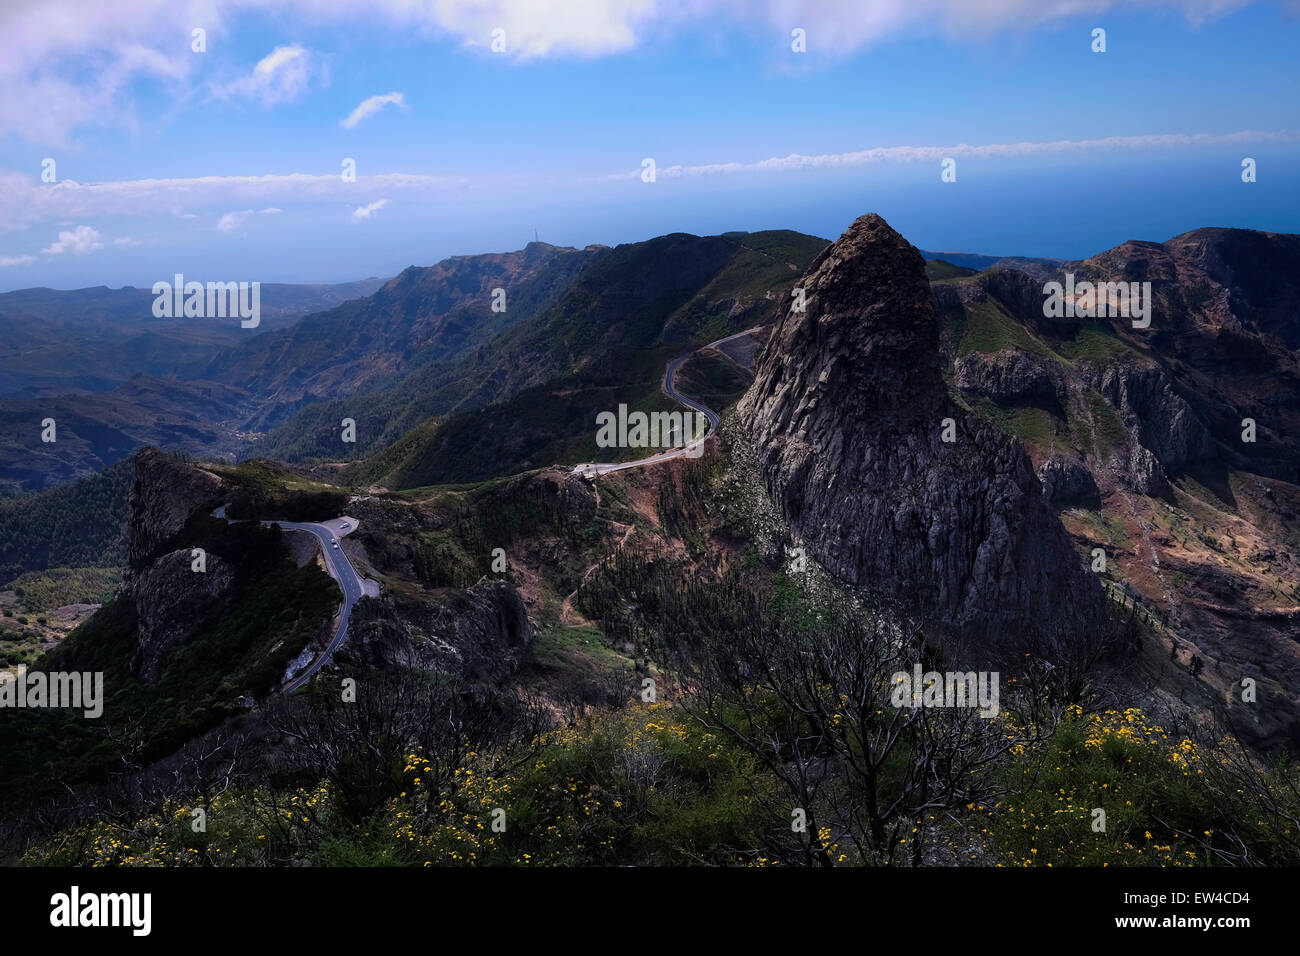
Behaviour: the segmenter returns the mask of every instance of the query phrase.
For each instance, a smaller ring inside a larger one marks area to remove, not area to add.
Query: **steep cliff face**
[[[351,620],[352,638],[342,650],[338,663],[366,666],[395,666],[427,669],[475,680],[496,680],[514,673],[536,632],[520,594],[507,581],[483,580],[469,589],[444,591],[440,599],[418,608],[405,604],[399,607],[391,598],[362,602]]]
[[[1003,269],[932,284],[954,397],[1022,442],[1037,467],[1045,495],[1082,551],[1104,548],[1108,561],[1104,579],[1158,611],[1160,639],[1178,665],[1204,667],[1200,679],[1231,701],[1242,672],[1278,681],[1269,718],[1251,712],[1244,731],[1263,742],[1295,741],[1300,710],[1289,676],[1295,661],[1297,516],[1300,512],[1300,337],[1300,236],[1216,228],[1196,230],[1163,242],[1130,241],[1044,276]],[[1151,282],[1150,326],[1138,329],[1125,316],[1044,316],[1044,280],[1064,282],[1068,273],[1078,282]],[[1257,433],[1250,442],[1246,419]]]
[[[140,569],[161,545],[181,531],[198,506],[216,498],[221,483],[219,479],[200,469],[172,458],[155,448],[147,447],[139,451],[135,457],[136,476],[129,496],[130,522],[129,562],[132,569]]]
[[[1007,350],[991,354],[972,352],[956,360],[954,383],[963,391],[983,395],[991,399],[1002,402],[1049,398],[1064,404],[1068,399],[1068,386],[1065,374],[1060,365],[1042,357],[1018,350]]]
[[[1162,243],[1128,242],[1083,261],[1062,266],[1079,279],[1152,282],[1151,328],[1139,334],[1127,332],[1119,322],[1115,328],[1152,349],[1177,393],[1195,411],[1218,446],[1216,456],[1237,467],[1295,484],[1300,478],[1300,362],[1295,351],[1300,343],[1300,237],[1247,230],[1210,228],[1195,230]],[[1167,427],[1177,441],[1190,440],[1193,453],[1204,444],[1200,436],[1188,433],[1179,421]],[[1255,419],[1260,438],[1249,446],[1240,440],[1243,417]],[[1148,446],[1164,462],[1163,450]]]
[[[197,625],[228,594],[235,580],[232,566],[214,553],[204,555],[205,572],[192,571],[192,553],[189,547],[167,550],[195,513],[216,500],[222,482],[214,476],[151,447],[140,450],[135,457],[136,476],[129,495],[129,565],[124,596],[135,608],[138,625],[138,643],[131,670],[148,681],[156,678],[169,653],[189,639]]]
[[[1055,506],[1074,503],[1093,505],[1099,504],[1100,492],[1092,473],[1080,462],[1066,457],[1055,457],[1044,461],[1039,467],[1038,476],[1043,488],[1044,497]]]
[[[135,604],[139,628],[137,653],[132,663],[132,670],[146,680],[154,680],[170,652],[188,639],[194,628],[229,592],[234,581],[234,571],[229,563],[215,554],[206,556],[204,573],[193,572],[190,551],[186,549],[163,554],[132,580],[129,592]]]
[[[1186,401],[1176,393],[1163,369],[1157,366],[1142,366],[1123,364],[1099,367],[1081,363],[1082,380],[1101,394],[1117,411],[1126,427],[1142,447],[1150,451],[1167,473],[1172,473],[1215,456],[1216,448],[1210,433]]]
[[[940,623],[947,635],[1006,648],[1028,646],[1043,648],[1090,632],[1102,614],[1102,595],[1046,504],[1029,459],[1019,445],[951,402],[942,376],[937,319],[921,255],[877,215],[861,218],[815,261],[802,280],[806,310],[788,309],[779,322],[739,411],[770,490],[789,523],[817,559],[841,580],[894,597]],[[955,441],[944,442],[945,418],[955,430]]]

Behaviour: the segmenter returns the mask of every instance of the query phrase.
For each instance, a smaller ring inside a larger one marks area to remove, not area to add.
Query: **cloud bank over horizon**
[[[0,67],[0,285],[84,285],[171,272],[170,259],[321,280],[384,273],[433,257],[519,247],[537,231],[563,244],[618,243],[675,231],[787,228],[834,236],[856,212],[888,209],[924,241],[976,251],[1087,255],[1121,238],[1166,236],[1211,223],[1300,232],[1300,107],[1295,98],[1300,0],[685,0],[379,0],[362,8],[347,0],[18,0],[0,8],[6,55]],[[1109,217],[1063,217],[1056,212],[1082,193],[1111,207]],[[1239,164],[1258,160],[1259,182],[1242,191]],[[944,184],[938,166],[958,161],[961,174]],[[1108,31],[1109,48],[1095,49],[1098,28]]]

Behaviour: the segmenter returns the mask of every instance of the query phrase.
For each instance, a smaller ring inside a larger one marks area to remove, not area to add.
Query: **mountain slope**
[[[106,391],[137,373],[161,377],[190,373],[220,349],[229,348],[258,335],[289,326],[301,316],[371,294],[383,284],[381,279],[370,279],[326,286],[263,283],[260,290],[260,325],[246,330],[236,321],[156,318],[153,314],[154,295],[150,289],[97,287],[69,291],[36,288],[0,293],[0,394],[25,397],[64,393],[70,390]]]
[[[768,322],[800,272],[825,245],[823,240],[786,231],[706,237],[677,234],[615,248],[589,267],[550,308],[467,357],[442,379],[419,383],[422,394],[411,389],[408,409],[430,416],[457,411],[435,426],[427,423],[392,447],[342,472],[342,480],[397,488],[452,481],[479,480],[561,462],[589,459],[595,454],[596,413],[626,404],[647,411],[679,408],[659,390],[665,362],[689,345]]]
[[[1300,740],[1300,702],[1292,689],[1300,668],[1293,638],[1300,624],[1300,442],[1300,364],[1286,342],[1299,304],[1300,237],[1227,229],[1199,229],[1162,243],[1130,241],[1045,277],[1006,268],[934,285],[954,398],[1025,444],[1049,497],[1084,554],[1105,553],[1102,581],[1157,623],[1165,655],[1215,694],[1238,704],[1235,715],[1250,738],[1268,746]],[[1067,271],[1078,281],[1151,281],[1151,327],[1135,330],[1127,317],[1045,318],[1043,278],[1063,281]],[[1239,684],[1247,676],[1269,689],[1271,708],[1240,707]],[[1256,442],[1243,441],[1244,419],[1255,420]]]
[[[409,267],[369,297],[305,318],[291,328],[215,356],[202,374],[246,390],[258,399],[261,410],[248,424],[253,430],[264,430],[283,421],[300,406],[318,400],[342,398],[398,380],[404,374],[484,342],[544,307],[588,264],[604,252],[600,247],[577,250],[535,242],[518,252],[452,257],[429,267]],[[504,289],[504,311],[493,311],[494,289]]]

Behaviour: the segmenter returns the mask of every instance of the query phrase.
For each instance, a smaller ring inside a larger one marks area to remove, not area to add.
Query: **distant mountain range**
[[[102,470],[145,443],[229,458],[258,455],[293,461],[355,461],[407,440],[348,474],[377,484],[476,479],[588,453],[587,419],[619,397],[655,402],[663,355],[739,328],[762,324],[827,240],[785,231],[702,237],[679,234],[622,246],[569,249],[536,242],[517,252],[453,257],[430,267],[410,267],[394,278],[328,286],[265,285],[263,322],[257,330],[240,329],[237,322],[154,319],[151,292],[142,289],[24,290],[0,295],[0,381],[9,386],[0,401],[0,486],[13,492],[37,490]],[[1060,260],[922,252],[932,282],[1011,272],[1036,279],[1062,271]],[[1235,259],[1227,266],[1247,277],[1227,308],[1249,323],[1264,319],[1286,345],[1297,337],[1295,322],[1284,318],[1286,298],[1253,291],[1259,281]],[[1230,240],[1239,234],[1277,257],[1290,255],[1274,237],[1237,230],[1200,230],[1166,244],[1173,250],[1202,246],[1201,266],[1211,267],[1215,248],[1240,258]],[[1088,261],[1120,275],[1139,267],[1160,244],[1130,243]],[[41,443],[39,422],[52,416],[60,426],[57,444]],[[356,443],[340,442],[343,418],[357,422]],[[504,402],[515,404],[503,415],[483,411]],[[1233,387],[1239,396],[1270,386]],[[493,290],[503,295],[494,311]]]
[[[1015,268],[1031,274],[1055,271],[1064,260],[1049,258],[1023,257],[1001,257],[970,253],[952,252],[938,252],[919,250],[924,260],[937,260],[979,272],[996,267]]]
[[[368,279],[336,285],[265,284],[261,289],[261,321],[255,329],[243,329],[236,320],[154,318],[151,289],[101,287],[67,291],[38,288],[0,294],[0,491],[39,489],[91,473],[122,459],[142,444],[154,443],[231,456],[242,446],[241,425],[249,410],[246,393],[200,378],[213,355],[238,344],[289,327],[305,315],[375,292],[384,280]],[[57,442],[39,441],[40,421],[55,419]]]
[[[75,390],[106,391],[136,374],[167,376],[192,374],[196,364],[224,346],[289,325],[302,316],[375,292],[384,281],[376,278],[333,285],[296,285],[269,283],[261,285],[261,322],[256,329],[241,329],[238,323],[189,319],[161,319],[153,317],[154,296],[150,289],[97,287],[66,291],[36,288],[0,293],[0,397],[36,397]]]

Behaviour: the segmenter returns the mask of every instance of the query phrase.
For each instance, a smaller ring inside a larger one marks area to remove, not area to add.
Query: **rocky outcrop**
[[[1155,455],[1146,448],[1135,443],[1126,443],[1114,451],[1104,464],[1104,468],[1113,480],[1133,492],[1153,497],[1165,497],[1169,491],[1165,472]]]
[[[1045,499],[1055,506],[1075,504],[1095,506],[1100,502],[1100,492],[1094,477],[1083,463],[1070,458],[1056,457],[1045,461],[1039,466],[1038,475]]]
[[[135,455],[136,476],[129,495],[130,522],[129,561],[131,569],[140,569],[163,544],[180,532],[198,507],[216,499],[221,483],[215,476],[169,456],[155,448],[145,447]]]
[[[209,550],[204,550],[204,571],[194,571],[192,549],[167,550],[194,515],[219,500],[220,478],[151,447],[140,450],[135,457],[136,474],[129,496],[129,566],[125,579],[124,597],[133,604],[138,620],[138,644],[131,668],[148,681],[156,678],[169,653],[190,638],[197,624],[230,593],[235,577],[233,566]]]
[[[1225,291],[1228,307],[1244,330],[1277,337],[1290,350],[1300,349],[1300,282],[1300,236],[1241,229],[1203,228],[1177,236],[1162,245],[1185,272],[1202,274]]]
[[[361,666],[396,666],[433,670],[474,680],[498,680],[514,673],[537,632],[517,591],[506,581],[485,579],[468,589],[443,591],[437,604],[417,606],[403,604],[400,608],[391,596],[362,601],[355,608],[351,622],[351,638],[335,658],[342,664],[352,663]]]
[[[1208,430],[1187,402],[1174,391],[1168,377],[1159,366],[1121,363],[1100,367],[1081,362],[1080,373],[1085,383],[1102,394],[1115,409],[1134,438],[1153,455],[1167,473],[1173,473],[1191,464],[1212,458],[1216,453],[1215,444]]]
[[[1291,482],[1300,482],[1300,365],[1295,354],[1300,337],[1300,236],[1235,229],[1198,229],[1161,243],[1129,241],[1081,262],[1064,264],[1063,269],[1090,281],[1152,281],[1152,327],[1140,333],[1117,326],[1118,332],[1150,348],[1181,398],[1190,405],[1217,444],[1217,455],[1238,468]],[[1262,437],[1253,445],[1241,442],[1241,420],[1255,418]],[[1146,444],[1164,462],[1165,451]]]
[[[1063,404],[1067,399],[1068,389],[1059,363],[1018,350],[1007,350],[993,354],[973,352],[956,361],[954,383],[960,389],[985,396],[996,401],[1020,401],[1036,398],[1049,398]]]
[[[1013,314],[1025,316],[1041,316],[1043,301],[1043,276],[1029,274],[1016,268],[997,268],[973,277],[971,281],[959,283],[956,288],[963,305],[969,305],[992,298]]]
[[[1210,433],[1190,404],[1175,390],[1167,374],[1159,365],[1128,361],[1109,362],[1081,361],[1069,364],[1012,348],[995,353],[970,353],[954,361],[954,384],[961,390],[1002,404],[1050,400],[1062,409],[1073,407],[1075,415],[1090,416],[1086,402],[1076,399],[1082,387],[1098,392],[1111,406],[1127,434],[1124,444],[1098,463],[1126,487],[1143,494],[1164,494],[1167,476],[1217,455],[1217,447]]]
[[[215,554],[205,554],[205,570],[201,573],[193,571],[191,551],[187,549],[164,554],[132,579],[129,592],[136,609],[139,627],[137,651],[132,663],[133,671],[148,681],[156,678],[166,657],[189,638],[196,623],[225,598],[234,582],[234,571],[230,564]]]
[[[843,581],[893,597],[935,621],[946,639],[964,639],[1000,650],[1031,646],[1039,649],[1095,635],[1103,598],[1044,499],[1024,449],[951,402],[942,377],[936,314],[921,255],[877,215],[861,218],[814,262],[802,280],[807,310],[783,314],[738,411],[769,489],[788,522],[823,566]],[[943,441],[945,426],[955,430],[955,442]]]

